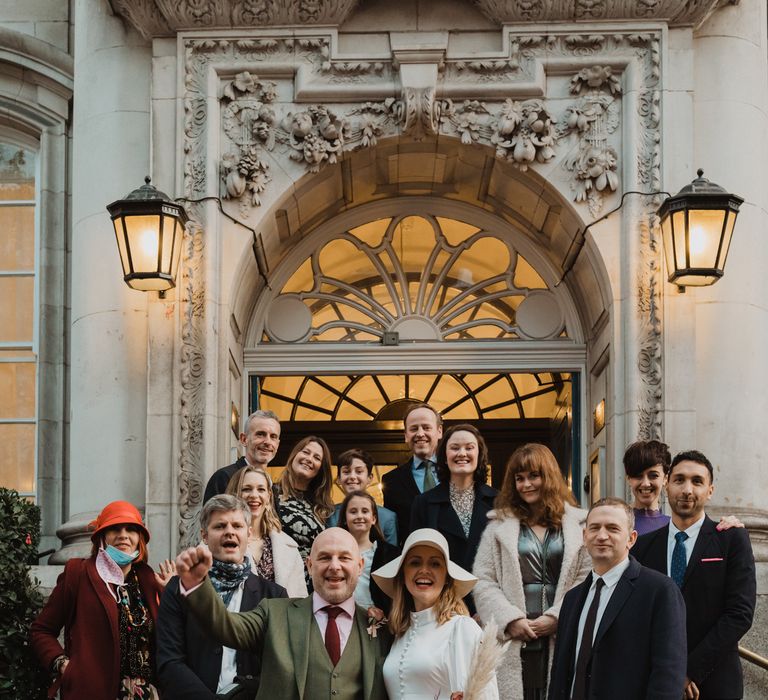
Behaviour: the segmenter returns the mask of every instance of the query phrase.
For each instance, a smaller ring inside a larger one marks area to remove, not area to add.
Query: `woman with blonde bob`
[[[298,545],[302,559],[305,563],[315,539],[325,528],[325,522],[334,509],[332,494],[333,481],[330,452],[326,442],[321,438],[314,436],[306,436],[295,445],[288,457],[285,468],[277,485],[278,500],[276,509],[284,530]],[[308,590],[313,591],[310,576],[305,572],[305,579]]]
[[[248,552],[251,563],[251,568],[254,573],[285,588],[289,597],[304,597],[308,594],[304,576],[304,566],[297,543],[283,531],[281,524],[273,505],[272,479],[261,467],[247,465],[236,472],[229,481],[225,493],[242,498],[249,506],[251,513],[251,531],[248,542]]]
[[[477,578],[450,560],[447,540],[438,531],[428,528],[413,531],[405,541],[402,555],[372,573],[380,588],[393,599],[388,625],[395,638],[383,668],[385,686],[390,700],[403,700],[407,698],[441,698],[459,700],[468,692],[472,674],[471,663],[483,632],[470,616],[462,599],[473,587]],[[473,700],[499,700],[495,676],[491,673],[480,682],[479,692],[472,693]]]
[[[474,592],[474,598],[481,620],[487,622],[493,619],[511,643],[499,668],[498,680],[501,696],[529,700],[543,700],[546,696],[559,612],[563,597],[568,590],[583,580],[590,571],[591,561],[583,545],[582,531],[587,512],[578,509],[552,452],[545,445],[530,443],[517,448],[508,461],[503,483],[479,546],[472,570],[479,580]]]

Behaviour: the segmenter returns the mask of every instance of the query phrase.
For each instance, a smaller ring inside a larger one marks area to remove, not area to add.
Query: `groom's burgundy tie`
[[[325,632],[324,643],[333,666],[337,666],[341,653],[341,648],[339,631],[336,622],[336,617],[343,612],[343,608],[336,606],[326,606],[324,609],[328,616],[328,620]]]

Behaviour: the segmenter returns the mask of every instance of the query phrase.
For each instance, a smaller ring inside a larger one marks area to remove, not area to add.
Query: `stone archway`
[[[367,203],[399,197],[431,196],[471,204],[502,219],[537,244],[559,275],[554,284],[569,289],[587,335],[590,394],[616,397],[615,443],[660,433],[662,357],[658,248],[654,230],[652,200],[629,204],[609,229],[617,235],[596,245],[581,223],[605,211],[620,189],[660,189],[660,32],[617,31],[607,35],[503,29],[502,50],[489,62],[447,53],[449,47],[412,45],[408,37],[397,37],[382,60],[353,62],[337,54],[334,30],[262,30],[241,39],[230,35],[188,36],[179,45],[183,78],[184,192],[192,199],[220,190],[258,232],[254,244],[263,270],[275,268],[295,244],[330,218]],[[179,357],[181,434],[178,479],[182,536],[194,520],[196,501],[207,463],[219,462],[229,435],[230,404],[242,404],[243,335],[262,283],[247,240],[222,248],[228,229],[217,227],[213,236],[192,234],[184,261],[181,342]],[[216,222],[215,210],[191,207],[198,221]],[[214,439],[203,438],[205,416],[215,416]],[[621,361],[611,364],[611,346]]]

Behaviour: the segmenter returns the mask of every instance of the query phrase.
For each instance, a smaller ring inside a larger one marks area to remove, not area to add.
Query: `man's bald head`
[[[313,543],[307,562],[307,567],[312,579],[314,589],[323,599],[332,604],[339,604],[352,596],[363,568],[363,563],[357,542],[349,532],[341,528],[333,527],[321,532]]]

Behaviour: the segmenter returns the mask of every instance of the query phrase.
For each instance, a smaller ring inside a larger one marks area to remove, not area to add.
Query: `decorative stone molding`
[[[663,283],[660,266],[661,247],[658,232],[658,222],[655,214],[646,214],[639,225],[640,233],[642,263],[638,270],[637,286],[638,294],[637,300],[640,325],[639,349],[637,364],[644,390],[642,394],[638,414],[637,438],[644,440],[662,440],[662,431],[661,418],[662,414],[663,358],[661,307],[661,287]]]
[[[124,18],[146,38],[170,36],[182,31],[206,29],[218,29],[260,27],[287,25],[341,25],[357,4],[359,0],[110,0],[113,11]]]
[[[269,192],[272,168],[298,180],[302,172],[316,172],[353,150],[375,146],[380,139],[390,137],[423,139],[454,135],[464,143],[484,145],[520,168],[547,169],[545,177],[594,215],[602,209],[605,196],[619,189],[660,189],[660,32],[617,31],[606,33],[517,33],[510,31],[502,56],[474,61],[473,57],[435,58],[434,84],[408,86],[398,94],[396,60],[340,60],[332,55],[332,33],[280,34],[243,38],[188,38],[184,40],[184,174],[187,197],[199,196],[212,188],[206,177],[217,176],[207,164],[219,158],[219,187],[223,195],[238,202],[245,219]],[[637,279],[636,308],[642,329],[637,359],[641,375],[640,409],[640,435],[657,436],[661,433],[661,286],[658,237],[651,219],[655,202],[643,200],[628,239],[647,243],[639,247],[642,269]],[[202,342],[202,308],[192,301],[200,286],[190,250],[190,310],[184,325],[190,345],[189,364],[194,362],[193,344]],[[183,512],[194,512],[195,476],[204,472],[193,447],[184,452]],[[185,436],[196,436],[198,378],[192,372],[183,399],[189,411]],[[623,144],[619,130],[624,110],[637,127],[630,132],[636,142]],[[216,102],[210,96],[212,69],[220,75],[217,115],[207,113]],[[635,163],[619,163],[620,153],[634,154]],[[206,133],[214,123],[222,130],[214,139]],[[206,152],[211,143],[222,143],[221,153]],[[620,184],[619,171],[630,179]],[[182,522],[182,538],[190,528]],[[624,66],[633,65],[630,79]]]
[[[181,439],[178,481],[179,497],[179,521],[178,544],[179,550],[197,544],[199,540],[198,516],[204,488],[203,439],[205,408],[205,290],[203,264],[204,240],[202,228],[194,223],[187,225],[183,250],[181,290],[183,302],[180,366],[181,390],[180,403]],[[189,210],[191,216],[199,216],[199,205],[192,205]]]
[[[730,0],[690,0],[683,2],[675,0],[474,0],[474,4],[489,18],[501,24],[511,24],[534,21],[543,23],[604,20],[619,21],[627,20],[660,21],[668,22],[670,26],[699,25],[718,7]]]
[[[347,19],[358,4],[358,0],[109,0],[115,14],[121,16],[146,38],[172,36],[178,32],[193,30],[268,27],[288,25],[322,25],[339,26]],[[498,0],[473,0],[483,14],[500,24],[518,24],[528,22],[549,23],[583,21],[664,21],[671,26],[698,26],[720,6],[734,1],[732,0],[612,0]]]
[[[571,80],[570,94],[583,96],[578,103],[566,109],[562,134],[575,133],[578,139],[577,147],[565,161],[564,167],[573,173],[572,188],[576,202],[587,202],[592,216],[597,216],[603,207],[603,191],[615,191],[619,185],[618,170],[619,156],[615,148],[608,144],[608,137],[619,127],[619,106],[615,96],[622,94],[620,81],[609,66],[596,66],[580,70]]]

